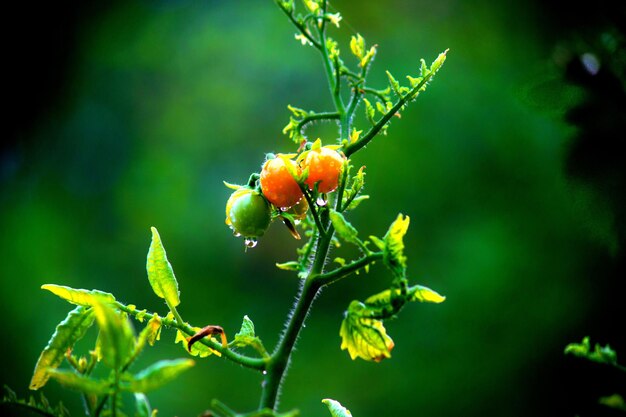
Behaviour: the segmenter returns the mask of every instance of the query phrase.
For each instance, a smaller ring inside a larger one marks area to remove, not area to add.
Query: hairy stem
[[[423,78],[421,82],[414,87],[405,95],[401,97],[398,101],[364,136],[354,143],[344,149],[344,154],[348,157],[364,147],[378,134],[394,115],[408,102],[415,97],[420,90],[425,86],[435,73],[430,73]]]
[[[246,356],[238,353],[228,348],[224,348],[221,344],[215,342],[209,338],[203,338],[197,342],[201,343],[210,348],[221,353],[223,357],[246,367],[260,371],[265,369],[266,365],[266,359]],[[186,323],[175,320],[170,320],[159,316],[163,325],[169,327],[179,330],[190,337],[196,333],[194,329]],[[149,320],[158,315],[155,313],[149,313],[129,308],[125,305],[119,302],[115,302],[116,307],[132,316],[136,318],[140,317]]]

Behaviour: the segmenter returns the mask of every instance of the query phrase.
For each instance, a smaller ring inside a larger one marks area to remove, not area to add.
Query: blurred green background
[[[337,0],[333,6],[345,16],[336,37],[345,42],[357,30],[371,44],[379,44],[370,84],[384,88],[387,68],[399,79],[417,72],[422,56],[429,62],[449,47],[448,61],[429,89],[390,126],[389,136],[378,138],[354,158],[355,166],[367,165],[367,202],[349,218],[363,236],[383,233],[399,211],[412,217],[406,240],[410,279],[448,296],[442,305],[411,305],[386,327],[396,343],[392,359],[377,364],[351,360],[340,347],[339,326],[347,304],[385,288],[390,278],[382,267],[331,287],[319,297],[298,344],[281,398],[281,409],[301,408],[303,416],[328,416],[320,400],[329,397],[340,401],[356,416],[446,416],[611,415],[595,401],[625,386],[611,370],[562,355],[564,346],[587,335],[626,356],[625,303],[617,289],[624,281],[624,156],[618,145],[625,137],[623,5],[611,10],[600,0],[592,10],[557,2],[418,1],[354,2]],[[38,288],[47,282],[114,293],[119,300],[165,314],[166,306],[151,293],[144,269],[152,225],[159,229],[180,284],[182,317],[196,325],[220,324],[233,336],[244,314],[250,315],[267,346],[273,347],[298,288],[297,280],[273,264],[293,259],[297,243],[280,224],[274,224],[255,249],[247,251],[224,224],[224,204],[229,194],[221,180],[242,184],[261,165],[265,152],[294,150],[281,131],[288,120],[287,104],[320,111],[331,107],[319,56],[293,39],[294,30],[272,1],[187,1],[179,0],[70,5],[21,6],[11,19],[18,23],[7,32],[7,132],[0,156],[0,295],[3,366],[0,381],[24,396],[38,354],[71,306]],[[261,376],[220,359],[208,357],[174,383],[149,396],[161,416],[197,416],[214,397],[243,412],[257,406]],[[185,356],[171,331],[163,331],[164,343],[145,351],[135,370],[155,360]],[[53,403],[60,399],[81,416],[79,397],[51,382],[44,390]],[[308,134],[333,140],[331,125],[311,127]],[[344,61],[353,63],[343,43]]]

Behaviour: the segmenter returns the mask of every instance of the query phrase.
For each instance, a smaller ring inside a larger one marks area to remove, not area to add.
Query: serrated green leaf
[[[572,354],[579,357],[583,357],[592,361],[612,365],[617,365],[617,354],[609,345],[603,346],[597,343],[594,345],[594,349],[592,351],[590,344],[590,339],[588,336],[583,338],[582,343],[571,343],[567,345],[564,351],[565,354]]]
[[[177,377],[183,372],[195,365],[195,362],[191,359],[177,359],[173,360],[162,360],[139,372],[121,384],[121,388],[126,391],[136,392],[147,392],[159,388]]]
[[[420,59],[420,77],[422,77],[422,78],[428,75],[430,70],[429,69],[424,59]]]
[[[430,67],[430,70],[433,74],[437,72],[441,67],[445,61],[447,54],[448,50],[447,48],[444,52],[440,53],[436,59],[433,62]]]
[[[411,88],[413,88],[420,84],[423,80],[423,77],[419,77],[415,78],[410,76],[407,76],[408,81],[409,80]]]
[[[67,350],[72,348],[77,341],[81,339],[94,322],[95,318],[93,310],[78,305],[74,310],[70,311],[64,320],[56,327],[55,331],[47,345],[41,353],[37,362],[29,387],[32,390],[36,390],[44,386],[49,379],[48,370],[57,368],[62,362],[65,354]]]
[[[376,101],[376,109],[383,115],[387,113],[386,107],[379,101]]]
[[[250,346],[262,355],[262,356],[267,357],[269,356],[260,338],[255,335],[255,331],[254,324],[250,318],[246,315],[243,319],[240,331],[236,335],[231,343],[235,346],[239,347],[243,347]]]
[[[584,357],[588,355],[590,348],[590,338],[587,336],[583,338],[582,343],[571,343],[566,346],[564,350],[564,354],[572,354],[576,356]]]
[[[329,213],[329,216],[333,226],[338,236],[346,242],[357,243],[358,241],[357,235],[358,231],[346,220],[342,214],[336,211],[331,209]]]
[[[390,353],[394,346],[393,340],[388,336],[381,320],[363,317],[361,313],[366,309],[365,305],[357,301],[353,301],[349,307],[340,329],[340,335],[342,339],[341,350],[347,350],[350,356],[353,360],[359,357],[365,360],[379,362],[383,359],[391,357]]]
[[[105,380],[99,380],[78,374],[72,371],[53,369],[49,369],[48,372],[50,377],[54,379],[64,386],[68,388],[80,391],[88,394],[105,395],[111,393],[111,384]]]
[[[386,266],[393,272],[396,277],[403,277],[406,269],[406,263],[407,259],[403,252],[404,248],[403,238],[407,232],[410,221],[410,217],[399,214],[396,219],[391,225],[383,239],[384,241],[383,260]]]
[[[112,294],[96,290],[75,289],[70,287],[52,284],[46,284],[41,286],[41,288],[49,291],[63,299],[73,304],[86,307],[92,306],[97,302],[107,302],[111,303],[115,301],[115,298]]]
[[[155,294],[161,298],[165,299],[168,304],[174,307],[178,306],[180,303],[178,284],[174,274],[173,268],[168,260],[158,232],[156,228],[152,226],[152,239],[147,258],[147,272],[150,283]]]
[[[322,403],[326,404],[330,412],[332,417],[353,417],[350,411],[341,405],[338,401],[330,399],[323,399]]]
[[[396,94],[397,95],[401,97],[402,96],[400,93],[400,86],[398,82],[389,71],[386,71],[386,74],[388,78],[390,85],[392,89]]]
[[[124,367],[134,351],[135,347],[135,339],[133,330],[127,317],[116,311],[109,305],[105,303],[97,303],[93,306],[96,320],[100,329],[98,340],[98,349],[104,363],[114,370],[118,370]]]
[[[238,336],[255,337],[255,329],[254,324],[250,318],[246,315],[243,317],[242,324],[240,330],[235,336],[236,339]]]

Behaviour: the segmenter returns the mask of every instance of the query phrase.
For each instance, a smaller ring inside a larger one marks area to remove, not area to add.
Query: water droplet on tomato
[[[316,203],[317,205],[321,207],[325,206],[327,204],[327,200],[322,196],[321,195],[317,198]]]
[[[244,241],[246,248],[254,248],[257,244],[258,242],[256,238],[246,238]]]

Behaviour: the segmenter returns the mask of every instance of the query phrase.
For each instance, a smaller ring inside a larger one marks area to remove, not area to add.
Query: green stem
[[[301,184],[301,189],[314,219],[315,224],[318,229],[320,236],[326,235],[326,230],[323,225],[319,216],[316,203],[312,198],[310,194],[306,184]]]
[[[423,88],[435,73],[430,73],[424,77],[420,83],[418,84],[399,100],[367,133],[367,134],[354,143],[349,145],[344,151],[344,154],[348,157],[364,147],[376,136],[395,114]]]
[[[295,343],[313,302],[321,286],[310,275],[303,284],[294,309],[287,326],[286,330],[272,355],[267,368],[267,372],[263,384],[263,389],[259,409],[267,408],[272,409],[276,408],[279,391],[280,387],[285,375]],[[320,246],[323,242],[331,240],[323,237],[319,240]]]
[[[275,0],[275,2],[281,10],[282,10],[292,23],[300,32],[303,35],[311,42],[316,49],[321,49],[320,43],[310,35],[306,29],[306,27],[296,20],[292,12],[289,11],[284,8],[280,0]]]
[[[305,126],[312,122],[322,120],[335,120],[340,118],[340,114],[336,112],[325,112],[321,113],[316,113],[310,114],[305,117],[298,123],[296,128],[299,133],[303,136],[303,130]]]
[[[383,252],[374,252],[376,253],[371,253],[355,261],[327,273],[318,275],[315,279],[320,282],[324,286],[326,286],[336,282],[367,266],[383,258]]]
[[[174,316],[176,320],[176,322],[180,324],[184,324],[185,323],[182,319],[175,306],[168,301],[168,299],[166,299],[166,303],[168,307]]]
[[[260,358],[255,358],[243,355],[233,351],[228,348],[224,348],[221,344],[215,342],[209,338],[203,338],[197,342],[201,343],[210,348],[221,353],[222,357],[237,363],[245,367],[261,371],[265,369],[266,365],[266,359]],[[171,320],[158,316],[164,326],[175,328],[187,335],[191,336],[196,333],[193,328],[184,322],[179,322],[175,320]],[[149,320],[158,315],[155,313],[149,313],[135,309],[128,308],[127,306],[119,302],[115,302],[116,307],[132,316],[136,318],[140,316],[144,319]]]

